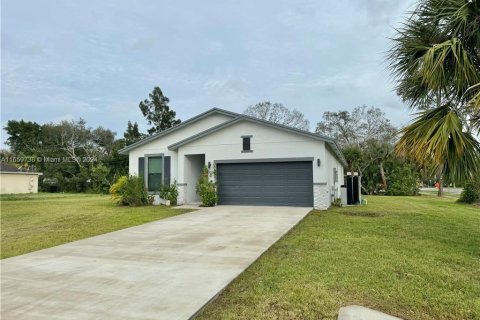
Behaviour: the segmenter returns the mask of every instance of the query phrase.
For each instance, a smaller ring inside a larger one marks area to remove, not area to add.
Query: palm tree
[[[411,15],[398,31],[387,57],[390,63],[390,68],[397,83],[397,92],[412,109],[420,111],[413,123],[403,129],[401,137],[396,147],[397,152],[411,157],[420,163],[432,165],[441,183],[444,178],[454,181],[462,182],[480,173],[480,145],[472,133],[480,133],[480,0],[421,0]]]

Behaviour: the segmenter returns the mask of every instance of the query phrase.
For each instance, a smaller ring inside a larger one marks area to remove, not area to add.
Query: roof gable
[[[241,121],[247,121],[274,128],[289,132],[311,138],[317,140],[323,141],[329,144],[332,149],[334,154],[340,161],[344,165],[346,165],[346,161],[336,143],[335,140],[326,136],[310,132],[279,124],[263,120],[245,115],[238,115],[236,118],[221,124],[208,129],[178,142],[168,146],[168,150],[175,151],[180,147],[184,145],[206,136],[210,134],[231,126]]]
[[[161,137],[169,134],[185,127],[191,124],[207,117],[214,114],[220,114],[228,116],[233,119],[241,115],[233,112],[218,108],[213,108],[181,123],[175,126],[160,132],[136,142],[119,150],[119,154],[128,154],[128,152],[136,148],[146,144]]]

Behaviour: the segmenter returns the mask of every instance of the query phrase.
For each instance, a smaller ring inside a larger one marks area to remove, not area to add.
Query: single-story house
[[[195,189],[203,166],[207,166],[209,170],[216,173],[219,201],[219,205],[273,205],[313,207],[321,209],[327,209],[335,199],[340,197],[340,186],[343,182],[344,168],[346,161],[334,140],[328,137],[217,108],[213,108],[173,127],[139,141],[120,150],[120,154],[129,154],[129,174],[143,176],[148,191],[157,191],[162,184],[176,183],[179,191],[178,204],[196,203],[200,201]]]
[[[2,162],[0,165],[0,194],[10,194],[33,193],[38,193],[38,177],[43,173],[23,171],[15,166],[6,164]]]

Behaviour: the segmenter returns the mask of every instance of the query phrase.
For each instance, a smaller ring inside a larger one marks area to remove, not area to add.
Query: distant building
[[[3,163],[0,163],[0,194],[9,194],[32,193],[38,193],[38,177],[43,173],[23,171],[17,167]]]

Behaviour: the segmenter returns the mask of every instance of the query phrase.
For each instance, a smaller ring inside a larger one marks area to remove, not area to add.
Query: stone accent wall
[[[325,210],[329,208],[330,206],[330,194],[329,187],[325,184],[315,184],[314,187],[314,208],[316,209]]]
[[[185,183],[177,183],[178,195],[177,199],[177,203],[178,205],[185,204],[186,196],[186,190],[187,184]]]

